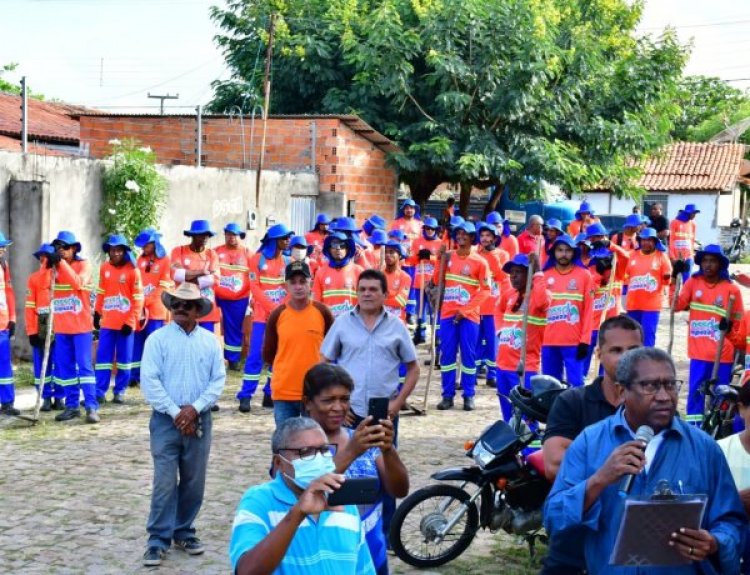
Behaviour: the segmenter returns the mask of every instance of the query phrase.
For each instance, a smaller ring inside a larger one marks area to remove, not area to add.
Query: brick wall
[[[352,130],[338,118],[270,118],[267,124],[264,169],[283,171],[316,171],[319,177],[319,191],[346,194],[348,200],[356,200],[356,216],[360,222],[375,212],[387,218],[393,218],[397,183],[396,173],[386,163],[385,153]],[[92,158],[103,158],[110,153],[109,140],[132,138],[153,149],[159,163],[171,165],[196,165],[195,140],[196,117],[160,116],[81,116],[80,121],[80,139],[83,144],[88,144]],[[262,122],[258,120],[253,127],[249,119],[244,120],[244,129],[238,118],[205,117],[202,126],[202,164],[207,167],[256,169],[262,134]]]

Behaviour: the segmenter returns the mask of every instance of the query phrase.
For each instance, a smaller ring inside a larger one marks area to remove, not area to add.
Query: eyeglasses
[[[337,451],[337,444],[332,443],[328,444],[324,444],[319,446],[315,446],[299,448],[281,448],[277,451],[288,451],[297,453],[298,458],[302,460],[312,460],[316,455],[320,454],[326,457],[334,457]]]
[[[170,305],[170,309],[175,310],[182,309],[188,311],[195,308],[194,302],[190,301],[178,300],[174,300]]]
[[[332,249],[346,249],[346,244],[342,242],[331,242],[330,247]]]
[[[67,250],[72,248],[73,246],[67,244],[61,243],[56,243],[56,247],[63,250]]]
[[[646,380],[635,382],[641,389],[643,395],[655,395],[660,389],[664,389],[667,393],[679,393],[683,383],[683,380],[678,380]]]

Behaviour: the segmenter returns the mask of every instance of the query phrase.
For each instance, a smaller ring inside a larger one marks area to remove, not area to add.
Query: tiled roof
[[[28,120],[29,124],[28,135],[29,140],[50,141],[72,143],[79,143],[79,121],[70,116],[91,111],[87,108],[62,103],[41,101],[29,98]],[[5,93],[0,93],[0,134],[20,138],[21,130],[21,98],[17,95]]]
[[[0,134],[0,151],[6,151],[21,152],[21,142],[20,137],[16,138]],[[43,146],[34,144],[33,142],[29,142],[28,147],[28,153],[44,155],[64,156],[71,155],[63,151],[50,149]]]
[[[663,153],[654,157],[643,164],[644,172],[637,184],[650,191],[729,191],[735,186],[738,180],[746,146],[739,144],[694,143],[679,142],[666,147]]]

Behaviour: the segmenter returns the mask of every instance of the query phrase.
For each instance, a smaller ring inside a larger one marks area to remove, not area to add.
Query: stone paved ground
[[[0,419],[0,543],[3,573],[105,574],[143,572],[140,561],[145,542],[145,523],[148,512],[152,469],[148,445],[148,409],[137,390],[130,389],[127,406],[106,405],[102,410],[102,423],[97,426],[84,425],[81,420],[63,424],[53,422],[54,414],[42,414],[42,421],[34,427],[13,418]],[[271,411],[254,404],[251,415],[238,414],[233,398],[240,379],[231,376],[214,420],[214,436],[205,502],[196,526],[207,550],[202,557],[189,557],[178,551],[171,551],[159,571],[165,574],[200,573],[225,573],[229,570],[226,550],[235,506],[246,487],[266,480],[270,456],[269,438],[274,424]],[[401,425],[401,453],[409,468],[413,490],[428,483],[430,474],[446,466],[466,464],[462,446],[498,416],[497,401],[492,390],[480,384],[476,412],[431,410],[427,417],[404,416]],[[489,562],[505,573],[531,573],[524,547],[509,536],[481,532],[466,554],[439,571],[445,573],[485,573]],[[674,352],[681,374],[687,379],[685,320],[679,317]],[[19,405],[29,410],[33,400],[30,387],[19,389]],[[429,404],[433,408],[439,399],[439,372],[434,372]],[[663,314],[658,340],[659,345],[667,346],[667,313]],[[416,572],[392,558],[393,571],[399,574]]]

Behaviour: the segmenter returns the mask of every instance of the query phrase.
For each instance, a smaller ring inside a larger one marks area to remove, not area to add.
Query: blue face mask
[[[290,461],[280,456],[292,465],[295,473],[294,477],[284,474],[284,475],[302,490],[307,489],[311,482],[326,474],[335,471],[335,464],[332,456],[328,456],[318,453],[311,459],[307,460],[297,459]]]

